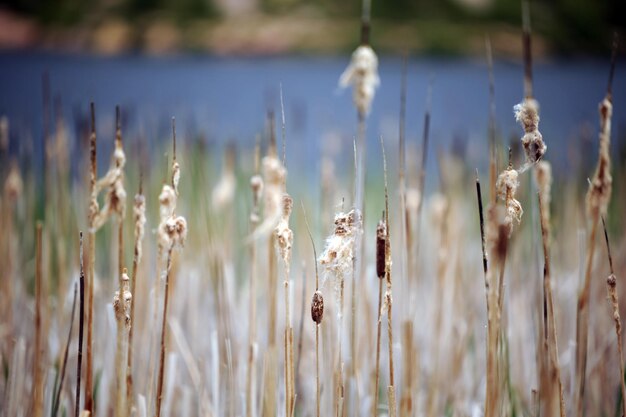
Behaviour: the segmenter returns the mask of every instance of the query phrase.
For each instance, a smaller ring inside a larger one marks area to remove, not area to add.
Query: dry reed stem
[[[379,281],[378,303],[377,314],[377,327],[376,350],[375,378],[372,415],[377,416],[379,389],[381,333],[383,288],[383,283],[385,276],[386,252],[386,242],[387,236],[386,225],[383,217],[377,226],[376,239],[376,267],[377,277]]]
[[[173,245],[167,250],[167,258],[165,282],[163,311],[161,333],[160,352],[159,369],[157,385],[156,400],[156,407],[155,416],[160,417],[161,413],[162,395],[164,380],[165,361],[166,349],[166,341],[167,319],[169,296],[169,282],[171,266]]]
[[[88,240],[87,244],[88,248],[87,263],[87,326],[86,357],[85,400],[84,409],[93,415],[93,322],[94,308],[93,301],[95,266],[95,233],[94,224],[98,211],[98,204],[95,196],[96,192],[97,168],[97,140],[95,126],[95,107],[92,101],[90,105],[91,119],[90,148],[90,202],[88,220]]]
[[[323,297],[321,292],[319,289],[319,277],[317,259],[317,252],[306,214],[306,211],[303,203],[301,202],[304,220],[311,243],[313,249],[315,270],[315,292],[312,299],[311,308],[311,315],[315,325],[315,346],[316,368],[316,417],[320,417],[320,408],[321,404],[320,399],[320,382],[319,365],[320,361],[319,354],[319,328],[323,319],[324,307]]]
[[[146,218],[145,215],[145,198],[143,194],[143,174],[140,173],[139,189],[135,197],[133,213],[135,223],[134,234],[134,246],[131,282],[131,294],[136,297],[136,283],[138,271],[138,267],[142,256],[142,243],[144,235]],[[126,415],[131,416],[133,397],[133,377],[132,373],[133,339],[135,319],[135,311],[136,299],[131,305],[130,316],[131,326],[128,337],[127,367],[126,374],[127,393],[126,406]]]
[[[115,408],[115,415],[122,417],[126,416],[126,404],[127,394],[125,390],[127,377],[126,372],[127,359],[125,356],[128,350],[128,334],[132,325],[131,318],[132,293],[130,291],[130,281],[125,267],[122,272],[122,276],[120,280],[121,284],[119,288],[115,293],[113,300],[113,307],[117,324],[117,331],[115,361],[116,383]]]
[[[257,270],[257,245],[256,241],[252,241],[250,245],[250,283],[248,333],[248,357],[246,383],[246,417],[254,417],[253,408],[252,387],[255,380],[255,361],[254,348],[256,344],[256,292]],[[258,141],[255,146],[255,155],[254,159],[255,169],[255,174],[251,179],[250,185],[252,190],[253,203],[249,221],[250,225],[251,233],[253,235],[260,221],[259,208],[259,203],[262,195],[263,185],[263,180],[259,174],[260,160],[260,148]]]
[[[591,224],[591,230],[588,241],[584,283],[578,295],[576,326],[576,350],[575,411],[577,417],[581,417],[584,413],[584,398],[587,355],[588,329],[591,276],[597,228],[600,217],[606,214],[607,208],[610,201],[612,185],[610,151],[611,122],[612,112],[611,92],[613,75],[615,66],[616,42],[614,42],[609,79],[606,96],[600,104],[599,109],[600,118],[599,151],[598,163],[593,178],[589,183],[589,187],[586,198],[588,220]]]
[[[542,376],[543,386],[540,393],[540,397],[544,397],[546,410],[545,415],[550,416],[557,416],[564,417],[565,413],[563,392],[558,355],[558,344],[551,280],[551,272],[549,252],[549,235],[550,231],[549,214],[549,206],[546,207],[544,200],[549,201],[549,190],[546,186],[552,181],[547,179],[543,187],[540,180],[540,191],[538,195],[543,250],[544,252],[544,302],[544,343],[543,362],[547,372],[546,374]],[[537,168],[538,176],[541,171]],[[542,175],[550,175],[546,173]]]
[[[496,159],[497,155],[496,146],[496,117],[495,94],[495,82],[493,64],[493,58],[490,38],[486,35],[485,42],[488,69],[489,87],[489,142],[489,194],[490,198],[489,201],[492,205],[496,203],[496,184],[497,174]]]
[[[75,313],[77,301],[78,288],[78,284],[76,282],[74,286],[74,291],[71,314],[67,340],[64,351],[60,377],[59,381],[59,385],[56,392],[53,397],[52,407],[52,411],[51,416],[54,417],[58,416],[58,411],[60,404],[60,396],[63,388],[67,366],[68,357],[69,353],[69,347],[71,342],[72,336]]]
[[[79,254],[80,268],[80,275],[79,279],[80,291],[80,300],[79,323],[78,351],[77,368],[77,377],[75,405],[75,410],[74,417],[79,417],[80,409],[80,392],[82,364],[83,342],[84,321],[85,311],[85,282],[84,263],[83,240],[83,234],[81,230],[79,233],[79,244],[80,250]]]
[[[624,380],[624,365],[623,352],[622,331],[618,294],[616,286],[617,282],[613,267],[613,262],[610,247],[609,240],[604,217],[602,217],[602,222],[607,249],[607,253],[610,270],[610,274],[607,280],[607,291],[609,299],[611,302],[613,320],[615,325],[615,330],[617,342],[619,365],[619,370],[618,374],[620,381],[620,385],[622,397],[622,415],[626,415],[626,384]]]
[[[36,224],[36,258],[35,281],[35,296],[36,300],[35,317],[35,340],[33,364],[33,416],[40,417],[43,415],[44,385],[43,365],[44,341],[44,328],[42,315],[48,312],[42,312],[44,301],[43,287],[42,254],[42,231],[43,227],[41,221]]]

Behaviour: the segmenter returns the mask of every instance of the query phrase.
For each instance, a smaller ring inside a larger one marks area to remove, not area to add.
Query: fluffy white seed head
[[[160,214],[160,218],[161,222],[172,216],[176,207],[177,198],[176,194],[174,190],[170,185],[164,184],[161,192],[159,196]]]
[[[530,165],[539,161],[546,152],[547,148],[541,134],[538,129],[539,119],[539,107],[537,101],[533,99],[526,99],[522,102],[514,106],[514,112],[516,120],[522,125],[525,133],[521,140],[523,145],[526,157],[526,164]]]
[[[521,218],[523,214],[523,210],[519,201],[515,199],[515,194],[519,185],[518,176],[518,172],[511,168],[507,168],[499,175],[496,184],[496,189],[498,197],[505,202],[506,212],[504,219],[509,229],[509,237],[513,230],[513,226],[516,221],[517,225],[521,222]]]
[[[353,52],[350,64],[342,74],[339,83],[343,89],[351,85],[353,88],[353,101],[360,115],[365,116],[369,113],[376,90],[380,83],[378,72],[378,59],[376,54],[370,46],[366,45],[361,45]]]
[[[180,177],[180,166],[178,162],[174,160],[172,167],[172,185],[176,195],[179,193],[178,189]]]
[[[362,216],[358,210],[354,209],[347,213],[340,212],[335,215],[335,226],[334,233],[329,236],[326,241],[326,246],[318,260],[324,271],[323,280],[324,283],[331,281],[334,285],[336,295],[338,295],[344,279],[352,274],[355,242],[356,237],[362,233]]]
[[[146,210],[145,197],[141,194],[136,194],[135,196],[133,210],[133,217],[135,226],[134,231],[135,238],[138,243],[137,248],[137,262],[139,262],[142,256],[142,247],[141,243],[143,239],[145,232],[146,214]]]
[[[288,271],[291,259],[292,246],[293,242],[293,233],[289,226],[289,218],[291,213],[293,202],[292,198],[287,194],[283,194],[283,206],[282,215],[275,229],[276,240],[276,244],[281,257],[283,260]]]
[[[126,268],[125,267],[122,276],[121,288],[115,292],[113,299],[113,305],[117,321],[124,324],[127,330],[129,330],[131,326],[131,319],[130,315],[132,299],[132,294],[130,290],[129,275],[128,277]]]

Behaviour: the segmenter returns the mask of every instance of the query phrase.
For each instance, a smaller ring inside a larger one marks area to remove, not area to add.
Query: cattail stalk
[[[248,357],[246,387],[246,417],[252,417],[255,415],[254,408],[255,407],[252,393],[252,389],[255,379],[255,358],[254,351],[256,343],[256,292],[257,270],[257,245],[255,240],[250,245],[250,283],[248,332]],[[253,200],[252,211],[250,215],[250,224],[251,232],[253,235],[260,221],[259,205],[263,190],[263,180],[259,174],[260,162],[260,147],[258,141],[255,147],[255,174],[251,179],[250,185],[251,185]]]
[[[324,308],[323,296],[319,288],[319,278],[316,247],[311,232],[303,203],[302,206],[303,214],[308,234],[310,239],[314,254],[315,276],[315,292],[312,299],[311,308],[311,315],[312,319],[315,324],[315,346],[316,368],[316,417],[320,417],[320,408],[321,404],[320,397],[321,393],[320,386],[319,363],[320,363],[319,352],[319,329],[323,318]]]
[[[578,295],[576,329],[576,353],[575,412],[577,417],[582,417],[584,413],[584,399],[587,353],[590,293],[591,277],[595,247],[595,243],[598,224],[601,216],[605,215],[611,197],[612,179],[611,175],[610,144],[612,108],[612,81],[614,72],[617,43],[614,41],[609,80],[606,96],[599,105],[600,121],[600,132],[598,164],[593,178],[590,182],[587,194],[587,214],[591,229],[588,240],[584,283]]]
[[[79,255],[80,265],[80,275],[79,279],[80,291],[80,300],[79,323],[78,351],[77,368],[76,400],[74,417],[79,417],[80,409],[80,394],[83,348],[83,334],[84,328],[85,306],[85,282],[84,263],[83,240],[83,234],[81,230],[79,233],[79,241],[80,251]]]
[[[76,306],[77,303],[78,285],[76,282],[74,286],[74,291],[70,321],[67,340],[64,351],[63,359],[60,376],[59,383],[56,393],[53,397],[52,410],[52,417],[57,417],[60,404],[60,396],[63,388],[67,366],[68,357],[69,353],[69,348],[71,341],[72,337]]]
[[[373,416],[377,416],[379,390],[380,368],[380,352],[381,340],[383,288],[383,282],[385,278],[386,262],[386,254],[387,226],[383,217],[378,224],[376,234],[376,273],[379,283],[379,289],[377,315],[377,328],[376,351],[375,379],[372,414]]]
[[[117,326],[116,350],[115,355],[116,386],[115,415],[125,417],[127,408],[125,402],[127,398],[126,387],[126,379],[127,359],[125,356],[128,350],[128,334],[132,324],[131,322],[130,313],[132,302],[132,294],[130,291],[130,281],[125,267],[122,272],[120,289],[116,291],[113,300],[113,305]]]
[[[169,283],[171,266],[173,245],[167,250],[167,258],[164,294],[163,312],[162,319],[159,364],[159,370],[157,383],[155,416],[160,417],[162,404],[162,396],[164,381],[166,346],[166,341],[167,319],[169,300]]]
[[[565,417],[565,408],[558,355],[558,344],[552,291],[549,249],[550,220],[549,215],[550,185],[551,179],[547,162],[540,162],[536,169],[540,190],[538,194],[540,220],[544,258],[544,325],[544,354],[543,363],[548,375],[542,375],[543,386],[540,395],[545,396],[546,415]]]
[[[146,218],[145,215],[145,198],[143,194],[143,175],[140,175],[140,180],[138,194],[135,195],[135,200],[133,210],[134,224],[135,222],[134,233],[134,245],[133,260],[130,285],[131,287],[130,292],[136,298],[136,284],[139,264],[142,256],[142,243],[144,235]],[[128,336],[127,368],[126,371],[126,396],[126,415],[131,416],[133,397],[133,379],[132,370],[133,348],[133,338],[135,323],[135,310],[136,300],[131,303],[130,316],[131,325]]]
[[[396,417],[395,385],[394,380],[393,345],[392,310],[392,287],[391,264],[391,237],[389,223],[388,181],[387,180],[387,164],[383,138],[381,135],[381,146],[383,161],[383,165],[385,197],[385,219],[386,227],[385,254],[385,272],[386,286],[385,301],[387,308],[388,351],[389,363],[389,380],[388,393],[389,417]]]
[[[44,340],[44,327],[43,323],[42,312],[44,301],[43,287],[42,254],[42,231],[43,227],[40,221],[36,227],[36,258],[35,281],[35,296],[36,300],[35,317],[35,340],[33,366],[33,402],[34,406],[33,411],[33,416],[40,417],[43,415],[44,377],[43,364]]]
[[[92,101],[90,105],[91,117],[90,150],[90,200],[88,220],[88,232],[87,279],[87,325],[86,358],[85,399],[85,409],[93,415],[93,326],[93,321],[94,309],[93,300],[95,272],[95,220],[98,213],[97,193],[96,189],[97,169],[97,157],[95,121],[95,107]]]
[[[160,417],[162,402],[164,379],[165,358],[167,351],[166,340],[167,342],[167,319],[169,299],[169,284],[172,260],[173,248],[183,248],[187,234],[187,222],[185,218],[181,216],[177,216],[175,212],[179,193],[178,188],[180,176],[180,166],[176,157],[176,140],[175,119],[172,118],[173,155],[171,187],[165,184],[159,197],[160,202],[161,220],[158,229],[158,239],[159,253],[162,254],[166,249],[166,258],[164,295],[160,349],[159,370],[157,383],[156,400],[156,417]]]
[[[620,380],[620,384],[622,397],[622,415],[626,415],[626,384],[624,380],[624,361],[623,356],[622,327],[620,313],[618,294],[616,286],[617,284],[617,279],[613,267],[613,261],[610,248],[609,240],[604,217],[602,216],[602,222],[607,249],[607,253],[610,271],[610,275],[607,279],[607,291],[609,299],[611,303],[613,320],[615,325],[615,329],[617,342],[619,365],[618,375]]]

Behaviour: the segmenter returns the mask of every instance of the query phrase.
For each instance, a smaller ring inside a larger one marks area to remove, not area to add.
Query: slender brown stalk
[[[94,307],[93,302],[95,266],[95,234],[94,221],[97,214],[97,202],[95,199],[97,172],[97,157],[95,119],[95,107],[92,101],[90,105],[91,117],[90,154],[90,205],[88,219],[88,232],[87,279],[87,325],[86,358],[85,399],[85,404],[84,408],[93,415],[94,414],[93,403],[93,323]]]
[[[489,150],[489,188],[490,204],[496,204],[496,190],[497,168],[496,163],[497,159],[496,144],[496,117],[495,94],[495,82],[492,51],[490,38],[487,36],[485,40],[488,70],[489,84],[489,134],[488,138]]]
[[[74,293],[68,335],[67,341],[65,346],[63,360],[59,382],[57,390],[53,397],[52,412],[52,417],[56,417],[58,415],[58,411],[60,403],[60,396],[63,388],[67,366],[68,357],[69,351],[69,347],[71,342],[76,306],[77,297],[78,289],[78,285],[79,284],[75,283],[74,288]]]
[[[379,282],[379,286],[377,316],[377,328],[376,351],[375,378],[372,412],[373,417],[377,415],[379,391],[380,367],[380,354],[381,338],[382,316],[383,282],[385,278],[386,260],[386,252],[387,226],[384,220],[384,213],[383,217],[379,223],[377,228],[376,239],[376,271]]]
[[[250,245],[250,283],[248,333],[248,357],[246,387],[246,416],[251,417],[254,415],[253,408],[254,404],[253,399],[252,387],[255,379],[255,361],[254,348],[256,344],[256,292],[257,270],[257,245],[256,241],[252,241]],[[263,181],[259,174],[260,164],[260,148],[258,140],[255,147],[255,156],[254,160],[255,168],[255,175],[251,178],[251,183],[253,202],[252,210],[250,216],[250,225],[251,233],[254,234],[260,221],[259,206],[263,185]]]
[[[584,413],[584,400],[588,334],[589,310],[591,277],[597,229],[600,216],[605,215],[611,197],[612,181],[610,170],[610,147],[612,104],[612,80],[614,71],[617,43],[614,41],[609,80],[606,96],[599,106],[600,120],[600,145],[598,162],[594,176],[590,182],[587,194],[587,213],[591,228],[588,240],[584,283],[578,295],[576,330],[576,352],[575,411],[577,417],[582,417]]]
[[[36,224],[36,258],[35,281],[35,296],[36,300],[35,317],[35,340],[33,366],[33,384],[34,388],[33,397],[33,416],[40,417],[43,415],[43,382],[43,345],[44,341],[43,336],[44,331],[42,321],[43,298],[42,255],[42,231],[43,227],[41,221]]]
[[[530,99],[533,98],[533,87],[532,64],[532,54],[530,12],[530,8],[528,0],[522,0],[522,9],[523,29],[522,33],[523,47],[524,73],[524,91],[526,99]]]
[[[130,318],[131,325],[128,336],[127,366],[126,375],[126,415],[130,417],[132,408],[132,402],[134,397],[133,390],[133,377],[132,373],[133,353],[133,339],[134,329],[136,325],[135,316],[136,294],[136,285],[138,270],[142,249],[141,249],[145,219],[145,198],[143,194],[143,172],[141,172],[140,177],[138,194],[135,197],[134,215],[135,219],[135,235],[131,281],[131,293],[135,300],[131,303]]]
[[[387,309],[388,354],[389,358],[389,380],[388,393],[389,417],[396,417],[396,411],[393,352],[392,304],[392,286],[391,263],[391,238],[389,222],[389,207],[387,169],[387,164],[383,138],[381,135],[381,145],[383,161],[384,186],[385,190],[385,216],[386,230],[385,253],[385,268],[386,290],[385,298]]]
[[[551,272],[549,252],[549,235],[550,231],[549,216],[549,207],[546,207],[544,200],[549,196],[544,196],[545,190],[540,190],[538,195],[542,240],[544,255],[544,306],[545,310],[544,317],[544,358],[543,362],[546,366],[547,374],[544,378],[544,386],[540,395],[546,395],[546,416],[556,416],[558,406],[558,413],[561,417],[565,416],[564,402],[563,393],[558,356],[558,345],[551,280]]]
[[[619,365],[618,375],[620,380],[620,384],[622,397],[622,415],[626,415],[626,384],[624,380],[624,365],[623,352],[622,331],[618,294],[616,286],[617,282],[613,267],[613,261],[611,253],[609,240],[604,216],[601,216],[607,250],[607,254],[610,270],[610,274],[607,280],[607,292],[611,303],[617,341]]]
[[[320,417],[320,397],[321,393],[320,388],[319,365],[320,361],[319,354],[319,330],[323,317],[324,307],[322,294],[319,290],[319,278],[316,247],[312,236],[304,205],[301,201],[301,203],[304,219],[313,250],[314,255],[315,275],[315,292],[312,300],[311,309],[312,320],[313,320],[315,324],[316,374],[316,417]]]
[[[165,282],[163,311],[161,332],[160,353],[159,368],[156,397],[156,407],[155,416],[160,417],[161,413],[162,399],[162,394],[164,382],[164,373],[166,349],[167,327],[167,318],[169,299],[169,283],[171,267],[173,245],[168,249],[167,256],[167,260]]]
[[[83,238],[82,230],[79,233],[79,241],[80,251],[79,255],[80,263],[80,275],[79,279],[80,293],[79,329],[78,346],[77,373],[76,396],[75,410],[74,417],[79,417],[80,409],[80,394],[83,348],[83,334],[84,328],[85,306],[85,280],[84,265]]]

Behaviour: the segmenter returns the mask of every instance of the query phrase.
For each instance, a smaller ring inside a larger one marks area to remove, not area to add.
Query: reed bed
[[[203,152],[184,124],[176,129],[142,149],[139,138],[125,132],[123,107],[112,111],[113,128],[96,135],[95,104],[91,103],[89,132],[72,132],[59,112],[56,124],[46,123],[47,136],[56,137],[60,148],[83,142],[80,153],[61,149],[47,157],[45,169],[55,185],[45,191],[20,159],[0,167],[2,185],[0,250],[2,285],[0,312],[0,415],[149,416],[411,416],[616,415],[626,412],[620,299],[626,297],[620,277],[626,276],[626,235],[619,209],[625,206],[623,160],[611,165],[612,82],[600,104],[599,155],[596,172],[578,172],[591,183],[565,178],[548,162],[550,153],[539,129],[539,103],[533,91],[530,24],[524,24],[524,98],[513,111],[524,132],[512,145],[524,158],[503,155],[504,146],[496,128],[494,68],[488,39],[485,89],[490,91],[490,102],[481,104],[490,118],[483,140],[474,141],[481,166],[471,166],[457,153],[438,147],[438,174],[428,170],[430,117],[443,117],[431,107],[432,83],[428,90],[420,142],[406,136],[404,123],[413,123],[407,100],[409,79],[418,75],[404,61],[400,88],[399,137],[369,151],[377,158],[365,159],[365,146],[377,127],[365,125],[379,85],[376,55],[370,43],[369,4],[364,5],[362,39],[340,84],[353,87],[357,117],[353,134],[333,161],[323,154],[316,181],[306,181],[287,155],[287,131],[292,115],[285,111],[281,86],[282,156],[277,143],[274,112],[268,111],[265,128],[252,147],[232,145]],[[99,177],[97,145],[112,151],[109,169]],[[608,263],[596,245],[602,220]],[[0,119],[0,144],[11,137],[7,120]],[[46,216],[26,218],[40,202],[46,209]],[[137,190],[130,209],[126,207],[127,190]],[[70,163],[80,175],[74,178],[61,168]],[[490,178],[484,198],[479,176]],[[301,151],[294,140],[290,155]]]

